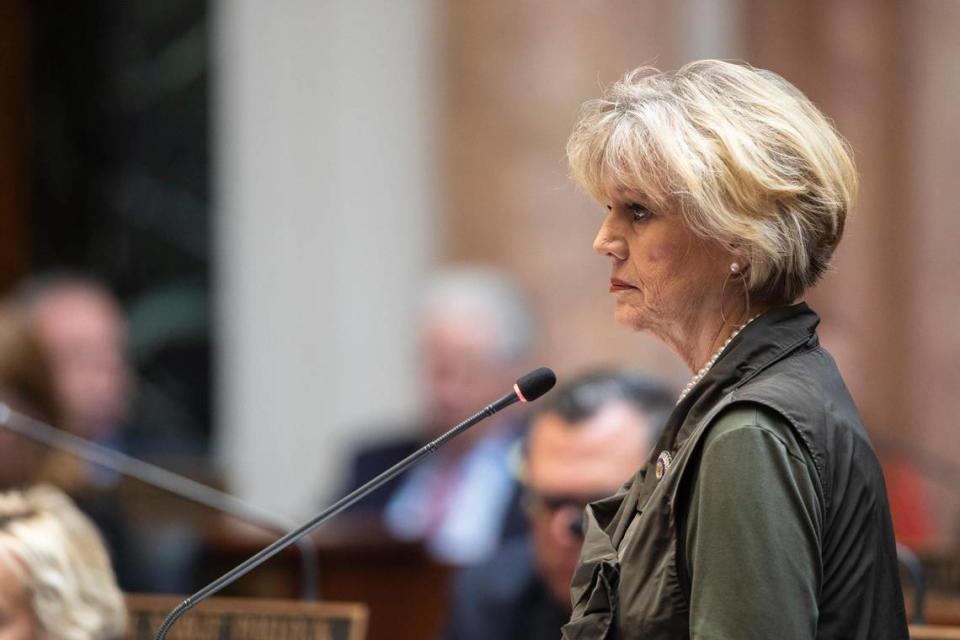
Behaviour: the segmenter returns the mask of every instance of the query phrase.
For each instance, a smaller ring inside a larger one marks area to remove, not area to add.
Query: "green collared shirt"
[[[819,549],[822,529],[822,510],[815,487],[816,469],[783,417],[757,404],[732,405],[713,420],[704,438],[703,451],[685,518],[681,518],[682,564],[686,571],[690,589],[690,637],[703,640],[808,639],[816,637],[821,561]]]

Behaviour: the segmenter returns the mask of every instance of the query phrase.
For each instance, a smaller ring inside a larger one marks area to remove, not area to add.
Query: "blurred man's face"
[[[121,312],[112,301],[96,291],[79,288],[66,288],[61,291],[53,291],[38,301],[31,315],[36,334],[50,361],[56,391],[63,410],[66,427],[85,437],[105,437],[124,418],[130,382],[124,354],[125,328]]]
[[[426,435],[434,437],[468,417],[508,391],[513,382],[503,358],[498,355],[498,336],[493,322],[484,318],[452,314],[435,314],[426,318],[423,327],[422,349],[423,357],[423,387],[426,417],[432,432]]]
[[[645,461],[651,444],[649,436],[650,430],[645,416],[626,404],[616,403],[607,406],[574,427],[555,413],[543,414],[534,421],[529,437],[526,466],[527,502],[538,569],[545,583],[557,601],[570,606],[569,587],[579,556],[582,540],[573,530],[572,525],[580,522],[584,506],[589,502],[614,494],[637,470]]]

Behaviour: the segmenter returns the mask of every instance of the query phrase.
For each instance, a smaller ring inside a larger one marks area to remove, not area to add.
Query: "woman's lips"
[[[610,281],[609,292],[612,293],[628,290],[635,289],[637,288],[617,278],[611,278]]]

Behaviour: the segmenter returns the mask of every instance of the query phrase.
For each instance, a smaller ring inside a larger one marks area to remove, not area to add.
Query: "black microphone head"
[[[554,387],[556,383],[556,375],[552,370],[546,367],[540,367],[519,378],[515,386],[515,390],[519,398],[525,402],[530,402],[537,399]]]

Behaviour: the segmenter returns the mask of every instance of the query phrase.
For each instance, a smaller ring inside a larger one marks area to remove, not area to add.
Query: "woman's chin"
[[[642,331],[648,328],[645,314],[639,312],[636,308],[620,304],[618,304],[615,310],[614,316],[617,323],[626,328],[635,331]]]

